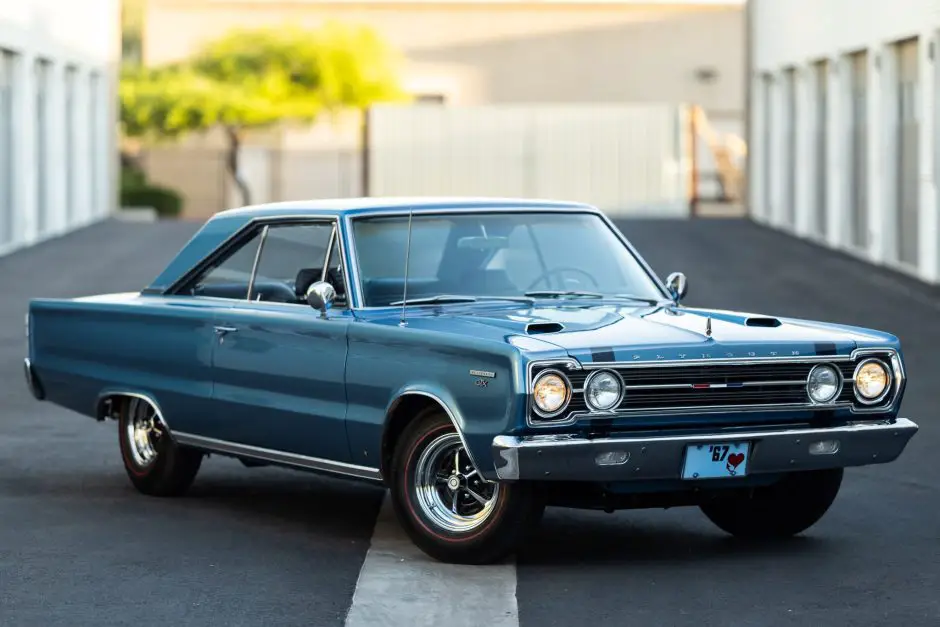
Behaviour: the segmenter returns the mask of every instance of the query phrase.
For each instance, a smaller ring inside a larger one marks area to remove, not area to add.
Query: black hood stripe
[[[814,347],[816,354],[821,356],[826,355],[837,355],[837,347],[835,343],[829,342],[818,342],[814,344]]]
[[[600,347],[591,349],[592,362],[612,362],[616,361],[616,356],[612,347]]]

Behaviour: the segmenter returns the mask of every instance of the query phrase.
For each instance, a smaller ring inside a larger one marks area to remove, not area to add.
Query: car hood
[[[825,355],[848,354],[858,347],[894,345],[894,336],[856,327],[738,312],[680,307],[627,307],[620,305],[577,305],[510,308],[467,307],[457,311],[439,312],[419,326],[466,333],[476,327],[478,335],[500,334],[508,341],[520,345],[520,336],[532,338],[531,346],[542,346],[546,343],[563,350],[581,362],[597,362]]]

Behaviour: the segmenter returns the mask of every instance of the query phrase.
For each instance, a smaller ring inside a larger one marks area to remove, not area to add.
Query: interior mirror
[[[471,249],[483,251],[501,250],[508,247],[508,237],[468,236],[459,238],[457,242],[457,247],[463,249]]]
[[[686,276],[680,272],[674,272],[667,277],[666,284],[667,288],[671,294],[673,299],[678,302],[686,296],[688,289],[688,282]]]
[[[305,294],[305,298],[308,304],[315,309],[319,310],[324,317],[331,306],[336,296],[335,290],[330,283],[323,281],[318,281],[311,284]]]

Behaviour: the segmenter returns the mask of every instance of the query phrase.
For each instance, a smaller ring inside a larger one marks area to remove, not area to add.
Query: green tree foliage
[[[141,43],[143,26],[144,6],[144,0],[123,0],[121,4],[122,54],[123,62],[132,65],[139,65],[141,56]]]
[[[397,75],[398,56],[371,30],[332,23],[314,31],[292,29],[236,31],[207,45],[191,58],[179,63],[150,68],[125,68],[120,85],[121,130],[127,137],[157,139],[171,138],[216,127],[224,128],[228,141],[228,169],[241,192],[243,204],[250,204],[250,190],[238,170],[238,155],[244,131],[287,122],[311,122],[321,115],[349,108],[364,108],[375,102],[400,100],[405,97],[399,86]]]

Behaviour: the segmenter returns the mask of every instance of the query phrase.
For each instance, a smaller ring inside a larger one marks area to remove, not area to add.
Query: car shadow
[[[362,482],[340,480],[314,474],[269,468],[243,469],[239,472],[200,474],[183,499],[172,499],[180,507],[214,521],[234,521],[241,527],[259,531],[255,538],[264,535],[264,529],[271,529],[278,533],[300,534],[314,542],[333,542],[347,540],[369,542],[385,490],[381,487]]]
[[[560,508],[549,508],[540,526],[534,530],[516,554],[518,564],[567,567],[582,565],[659,563],[692,564],[719,559],[752,561],[773,558],[793,559],[805,554],[818,554],[838,550],[838,540],[807,535],[776,541],[741,540],[709,528],[706,521],[702,526],[679,523],[668,513],[657,511],[663,520],[656,520],[648,513],[619,512],[613,515]],[[180,504],[188,510],[197,509],[202,517],[234,522],[258,532],[254,537],[259,541],[266,528],[278,533],[299,534],[310,542],[369,541],[386,491],[382,486],[278,469],[242,469],[241,473],[199,477]]]
[[[838,550],[840,542],[834,539],[804,535],[778,540],[745,540],[732,537],[717,529],[680,524],[660,510],[662,521],[653,521],[647,513],[634,517],[630,511],[608,514],[549,508],[541,524],[531,535],[517,553],[519,564],[569,567],[574,565],[666,563],[688,564],[719,559],[747,560],[773,558],[798,558],[802,555],[825,553]]]

